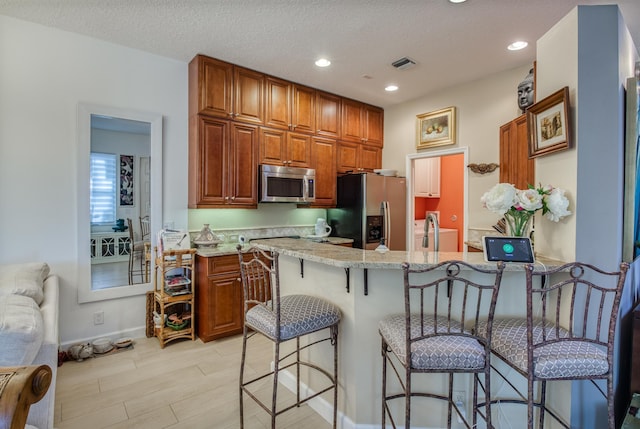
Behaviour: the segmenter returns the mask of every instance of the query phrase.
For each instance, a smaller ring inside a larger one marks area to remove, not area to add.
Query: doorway
[[[468,210],[467,198],[468,192],[468,172],[466,166],[468,162],[468,147],[417,153],[407,155],[406,166],[408,187],[407,210],[407,223],[411,226],[407,230],[407,243],[412,243],[406,247],[419,251],[423,250],[418,244],[417,236],[423,237],[424,219],[428,211],[437,213],[441,231],[445,230],[447,234],[453,230],[457,230],[457,246],[456,251],[460,252],[464,250],[464,244],[467,238]],[[431,174],[424,171],[425,164],[430,169],[438,168],[439,172],[435,177]],[[421,183],[416,183],[416,170],[418,170],[418,179]],[[438,194],[428,195],[428,192],[434,192],[437,188]],[[438,186],[433,186],[434,181],[438,181]]]

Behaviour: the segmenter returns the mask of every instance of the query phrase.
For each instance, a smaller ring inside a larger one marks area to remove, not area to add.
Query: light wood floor
[[[239,427],[238,379],[241,350],[241,335],[207,343],[185,340],[174,341],[161,350],[155,338],[135,339],[134,349],[115,354],[88,359],[82,362],[68,361],[58,368],[56,391],[55,425],[56,429],[89,428],[141,428],[230,429]],[[306,405],[285,413],[277,418],[277,428],[327,429],[332,426]],[[256,339],[247,360],[247,374],[267,372],[272,358],[271,342],[263,338]],[[269,416],[245,395],[245,429],[269,428]],[[278,393],[283,400],[291,400],[292,396],[284,387]],[[266,378],[262,389],[265,393],[270,386]]]

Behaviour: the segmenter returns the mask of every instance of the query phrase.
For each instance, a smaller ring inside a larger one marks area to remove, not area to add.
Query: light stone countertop
[[[237,254],[237,243],[223,243],[215,247],[201,247],[196,249],[196,254],[205,257],[211,257]],[[247,249],[254,243],[267,241],[272,242],[278,240],[290,240],[295,242],[304,243],[331,245],[337,245],[353,243],[353,239],[337,237],[327,237],[323,239],[327,241],[323,243],[316,242],[311,239],[302,238],[298,239],[268,239],[252,240],[250,244],[245,244],[242,248]],[[331,247],[329,248],[335,251],[336,247]],[[336,246],[339,248],[344,246]]]
[[[314,242],[302,239],[279,238],[275,239],[254,240],[251,244],[266,250],[278,251],[280,254],[341,268],[390,269],[401,269],[403,262],[409,262],[416,268],[425,268],[437,263],[449,260],[460,260],[481,268],[491,269],[495,268],[495,264],[484,261],[483,253],[477,252],[433,252],[411,251],[389,251],[385,253],[380,253],[374,250],[365,250]],[[548,269],[563,265],[562,261],[554,260],[537,255],[536,267],[542,269]],[[522,271],[525,264],[519,263],[507,263],[504,271]]]

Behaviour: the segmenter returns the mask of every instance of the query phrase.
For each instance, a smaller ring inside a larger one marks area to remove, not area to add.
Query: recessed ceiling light
[[[523,49],[528,46],[528,43],[525,41],[516,41],[507,46],[508,50],[513,50],[511,51],[519,50]]]
[[[331,63],[328,59],[324,58],[321,58],[316,61],[315,60],[315,65],[319,67],[328,67]]]
[[[398,86],[394,85],[387,85],[389,86],[385,87],[385,91],[392,92],[398,90]]]
[[[461,3],[462,3],[466,1],[467,0],[448,0],[452,3],[456,3],[454,4]]]

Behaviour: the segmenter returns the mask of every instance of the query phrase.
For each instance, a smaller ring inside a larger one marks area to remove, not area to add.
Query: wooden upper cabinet
[[[233,120],[261,124],[263,123],[263,95],[265,78],[263,74],[247,69],[236,66],[234,68],[234,87],[235,91]]]
[[[383,145],[383,131],[384,113],[383,109],[377,107],[364,105],[364,143],[370,145],[382,147]]]
[[[259,157],[258,164],[265,164],[296,167],[309,168],[311,161],[311,136],[306,134],[290,132],[279,129],[274,129],[262,127],[260,130]]]
[[[261,127],[260,132],[259,155],[259,164],[284,165],[287,157],[286,144],[287,132],[283,130]]]
[[[291,123],[291,84],[283,80],[271,77],[266,77],[265,84],[266,89],[265,92],[265,125],[269,127],[285,129],[290,129]]]
[[[264,94],[265,78],[263,74],[198,54],[189,64],[189,116],[201,114],[257,124],[263,124]]]
[[[336,141],[331,139],[316,137],[312,137],[311,154],[312,161],[310,166],[316,170],[315,191],[316,201],[311,205],[314,207],[335,207],[337,199],[337,181],[336,158]]]
[[[342,140],[361,143],[363,139],[362,126],[363,122],[362,113],[362,103],[357,102],[352,100],[344,99],[342,105],[342,118],[341,120]]]
[[[360,167],[359,152],[360,144],[347,142],[339,142],[337,149],[337,172],[341,173],[358,172]]]
[[[189,172],[188,204],[189,208],[223,205],[227,196],[228,164],[228,148],[230,121],[202,116],[194,116],[190,119]]]
[[[197,55],[189,64],[189,116],[200,113],[225,118],[232,118],[233,110],[233,71],[234,65],[201,55]]]
[[[342,121],[341,119],[342,140],[367,144],[382,147],[383,143],[383,110],[376,107],[367,105],[357,101],[344,99],[342,105]]]
[[[382,164],[382,148],[372,146],[362,145],[360,147],[360,171],[373,172],[374,169],[380,169]]]
[[[257,167],[258,131],[256,126],[228,121],[203,115],[195,115],[190,120],[189,171],[189,181],[188,204],[190,208],[210,208],[234,206],[249,208],[257,207]]]
[[[316,92],[314,89],[294,84],[292,90],[292,98],[291,115],[292,131],[312,134],[316,132]]]
[[[528,152],[528,139],[526,115],[522,115],[514,120],[500,127],[500,182],[513,184],[519,189],[527,189],[529,184],[535,186],[535,163],[534,159],[529,159]]]
[[[231,136],[229,153],[230,157],[229,162],[229,187],[227,204],[243,207],[257,207],[258,194],[258,166],[257,159],[259,138],[258,137],[258,127],[248,124],[232,123],[231,128]]]
[[[341,98],[337,96],[319,91],[316,91],[316,134],[322,136],[331,137],[336,139],[340,137],[340,120]]]
[[[269,127],[283,129],[311,134],[315,132],[315,90],[272,77],[266,77],[265,92],[265,125]]]
[[[337,152],[337,172],[341,174],[352,172],[371,172],[375,169],[381,168],[382,156],[382,148],[371,146],[364,144],[342,141],[338,143]]]
[[[287,166],[308,168],[311,164],[311,142],[312,136],[300,133],[288,132],[287,135]]]

